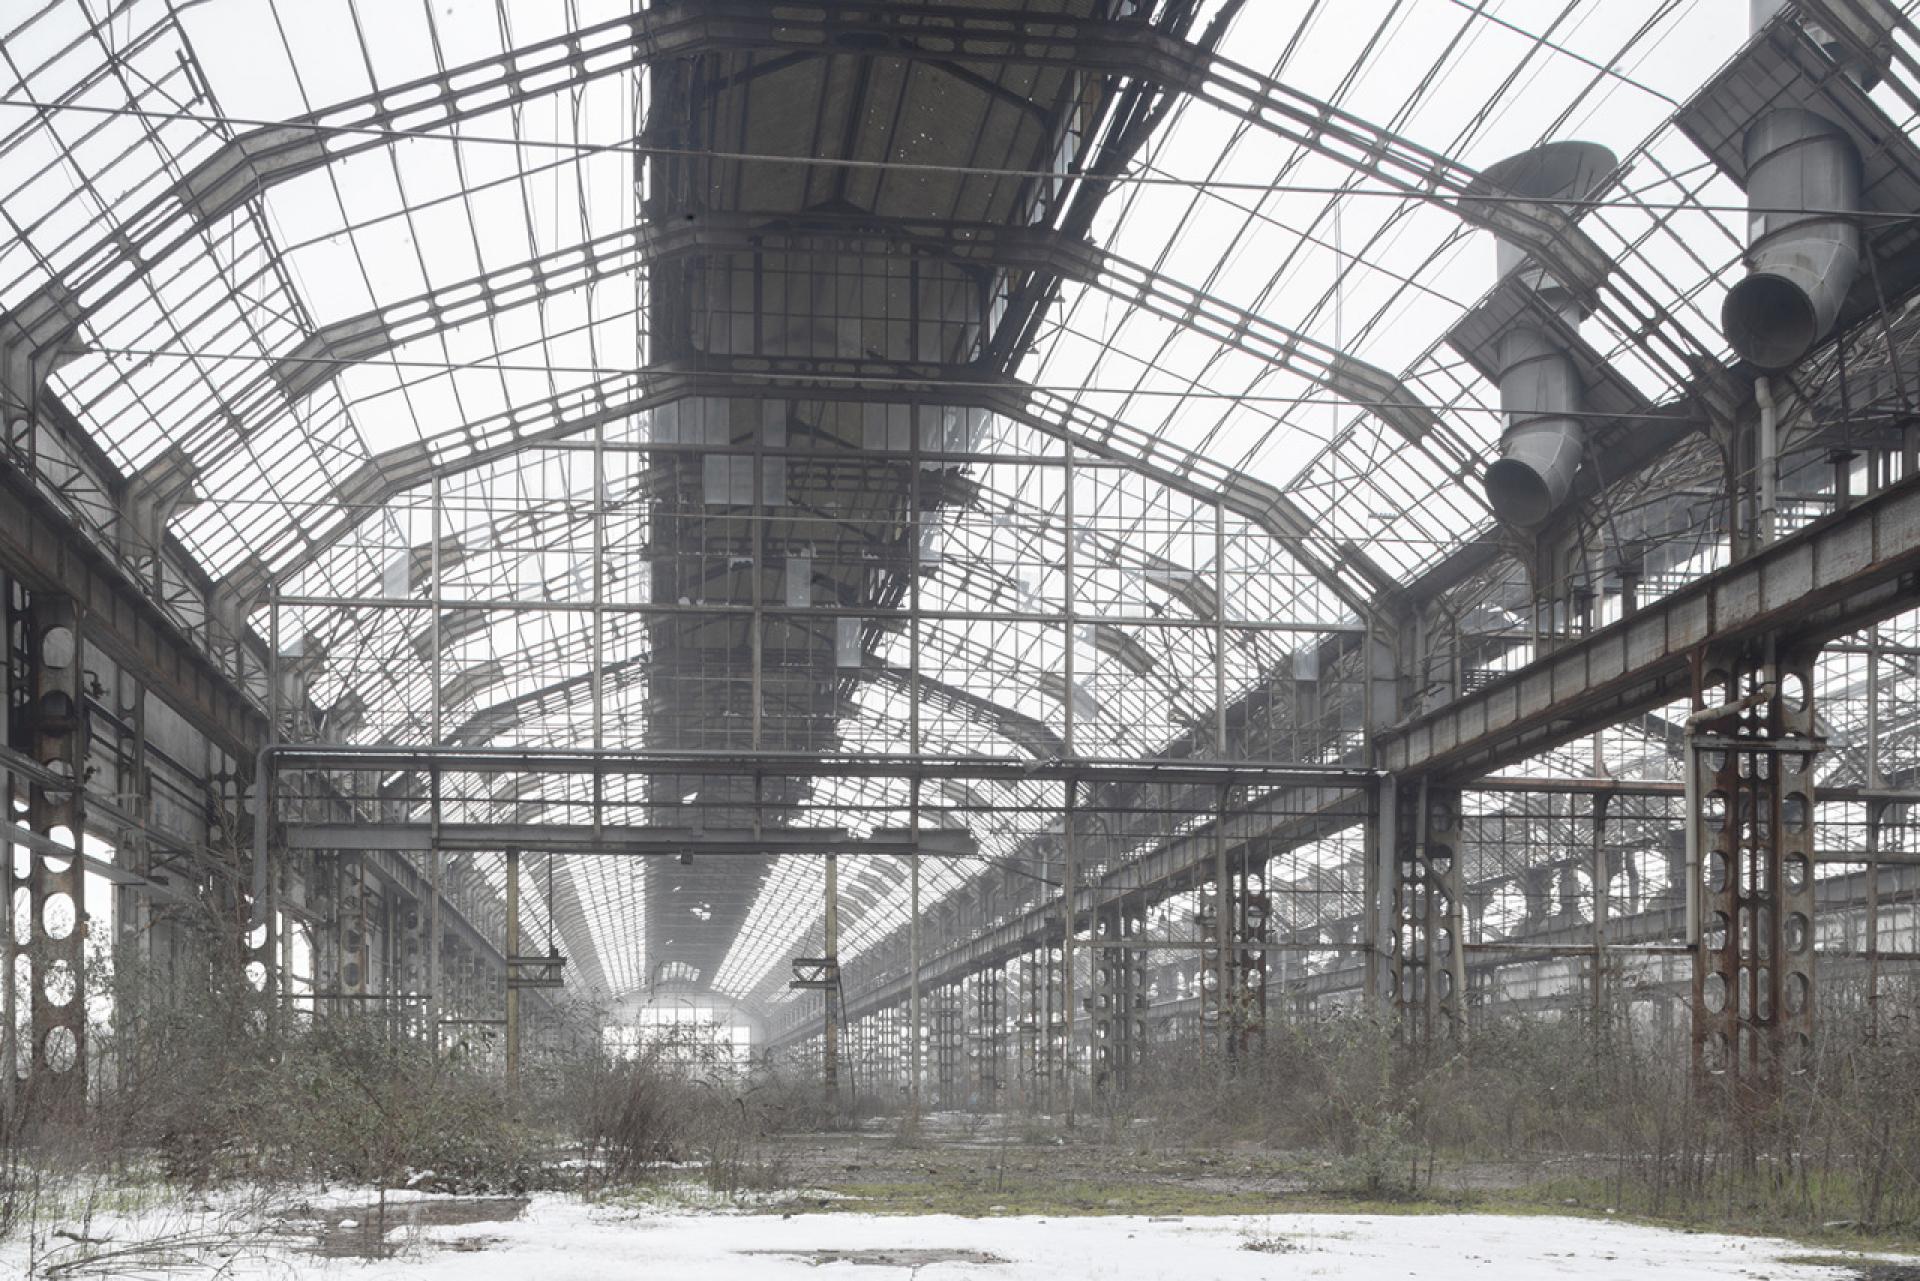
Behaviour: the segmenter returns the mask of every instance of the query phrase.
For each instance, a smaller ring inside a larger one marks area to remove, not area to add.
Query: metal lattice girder
[[[767,7],[738,0],[681,0],[247,132],[229,142],[81,257],[65,287],[78,299],[80,316],[89,315],[214,220],[243,206],[270,186],[340,159],[409,138],[438,135],[459,121],[654,63],[725,50],[785,50],[801,56],[864,55],[949,63],[1044,66],[1131,77],[1199,99],[1408,194],[1453,208],[1465,219],[1522,246],[1565,287],[1593,299],[1616,264],[1560,210],[1547,203],[1467,198],[1478,175],[1463,165],[1252,70],[1141,23],[848,0],[827,5]],[[1625,331],[1664,335],[1663,312],[1644,291],[1615,297]],[[1692,348],[1669,336],[1681,375]]]
[[[271,364],[235,398],[235,411],[245,423],[282,411],[343,371],[414,339],[605,278],[699,253],[816,253],[824,244],[844,253],[923,253],[1001,270],[1042,272],[1097,288],[1167,320],[1294,372],[1384,420],[1410,443],[1420,444],[1439,419],[1400,379],[1331,346],[1079,240],[1042,228],[820,214],[798,217],[708,213],[697,220],[625,229],[329,324]],[[218,465],[219,455],[197,455],[200,445],[217,438],[234,450],[245,444],[232,430],[234,417],[225,407],[181,438],[203,468]]]
[[[426,822],[373,823],[290,822],[284,826],[288,849],[323,851],[364,850],[411,851],[496,851],[519,848],[569,855],[645,855],[690,851],[700,855],[826,854],[969,857],[977,848],[970,833],[951,829],[926,829],[916,835],[899,829],[876,829],[863,838],[843,828],[788,827],[773,831],[653,826],[444,822],[437,825]]]
[[[1299,846],[1346,828],[1366,815],[1366,791],[1335,788],[1301,788],[1272,795],[1232,818],[1228,839],[1234,846],[1257,841],[1279,850]],[[1098,882],[1081,888],[1076,899],[1076,920],[1088,917],[1096,907],[1138,894],[1150,901],[1197,885],[1212,869],[1216,852],[1210,827],[1180,836],[1106,873]],[[1043,946],[1060,935],[1061,914],[1057,899],[1034,907],[977,936],[945,943],[928,940],[921,980],[923,986],[946,983]],[[901,974],[862,991],[849,993],[847,1013],[852,1019],[906,1001],[909,977]]]
[[[1142,783],[1206,786],[1266,785],[1350,788],[1367,786],[1379,776],[1373,768],[1241,760],[1069,758],[1037,762],[1024,757],[948,756],[929,754],[850,754],[767,751],[594,750],[506,748],[482,749],[324,744],[279,744],[267,750],[276,770],[445,771],[489,775],[526,773],[621,776],[652,774],[785,777],[800,774],[857,777],[980,779],[1017,782]]]
[[[287,532],[267,557],[283,582],[312,564],[368,517],[378,504],[430,480],[492,463],[534,445],[559,441],[692,397],[737,398],[808,395],[831,400],[900,403],[925,400],[931,386],[944,405],[984,409],[1103,459],[1122,462],[1176,492],[1247,518],[1272,536],[1358,615],[1369,618],[1399,593],[1396,583],[1355,548],[1326,543],[1308,516],[1279,488],[1163,437],[1089,409],[1060,394],[981,374],[972,366],[840,360],[722,356],[643,369],[573,392],[531,403],[444,434],[444,439],[465,448],[434,465],[419,462],[433,447],[407,446],[405,460],[382,455],[357,473],[353,495],[314,509],[310,518]]]
[[[1728,567],[1698,579],[1637,613],[1556,650],[1519,671],[1460,698],[1383,737],[1378,750],[1379,765],[1393,774],[1464,779],[1524,760],[1528,755],[1689,694],[1689,654],[1710,639],[1723,644],[1766,633],[1784,647],[1815,645],[1911,609],[1920,572],[1920,478],[1907,478]]]
[[[237,399],[248,422],[277,403],[274,391],[287,392],[285,407],[348,368],[418,337],[597,279],[697,253],[811,251],[824,240],[849,249],[878,246],[881,252],[922,251],[1008,271],[1039,271],[1102,290],[1149,313],[1294,372],[1384,420],[1416,447],[1432,449],[1443,444],[1436,416],[1401,379],[1326,344],[1134,263],[1041,228],[1009,228],[986,224],[816,216],[772,220],[746,215],[709,215],[696,222],[628,229],[332,324],[261,374]],[[1276,488],[1118,424],[1107,429],[1114,450],[1147,447],[1171,459],[1175,473],[1211,472],[1201,483],[1224,484],[1240,511],[1295,542],[1309,536],[1314,524]],[[1303,563],[1364,617],[1396,584],[1354,548],[1341,548],[1324,560],[1302,550]],[[379,496],[382,477],[421,479],[418,445],[372,460],[340,486],[341,503],[363,504]],[[217,439],[229,450],[247,447],[224,411],[186,434],[187,450]],[[1065,397],[1048,395],[1043,414],[1093,417]],[[1457,446],[1435,458],[1441,467],[1466,468],[1471,462]],[[203,470],[220,464],[219,454],[196,457]],[[1131,460],[1139,454],[1110,452],[1106,456]],[[1019,418],[1005,405],[988,407]]]

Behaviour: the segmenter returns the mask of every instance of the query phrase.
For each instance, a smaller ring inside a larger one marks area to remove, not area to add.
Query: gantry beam
[[[0,568],[33,591],[70,597],[85,616],[85,639],[229,755],[246,761],[266,738],[266,715],[208,657],[201,645],[178,627],[143,591],[131,583],[120,565],[52,504],[12,460],[0,454]]]
[[[922,854],[950,857],[969,857],[977,848],[970,834],[953,829],[925,829],[916,836],[902,829],[878,829],[864,838],[842,828],[742,829],[588,824],[443,822],[439,823],[294,822],[284,825],[288,849],[314,851],[496,852],[511,849],[566,855],[732,855],[849,854],[910,857]]]
[[[1727,644],[1768,635],[1783,649],[1818,645],[1914,607],[1920,586],[1920,479],[1915,476],[1814,523],[1731,567],[1708,574],[1629,617],[1561,647],[1515,672],[1380,737],[1376,760],[1388,773],[1460,781],[1510,765],[1566,741],[1690,695],[1690,659],[1705,643]]]
[[[1058,758],[1047,760],[970,755],[817,753],[774,751],[575,750],[571,749],[356,746],[336,744],[296,744],[269,748],[270,762],[277,771],[433,771],[487,775],[520,773],[634,776],[651,774],[790,777],[807,775],[913,778],[954,778],[1017,781],[1072,781],[1086,784],[1121,783],[1354,787],[1369,786],[1380,774],[1365,767],[1319,766],[1248,760]]]

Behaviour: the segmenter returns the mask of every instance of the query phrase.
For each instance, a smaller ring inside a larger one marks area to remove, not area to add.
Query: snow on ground
[[[736,1277],[765,1281],[839,1276],[854,1281],[917,1277],[927,1281],[1040,1281],[1044,1279],[1278,1281],[1372,1281],[1413,1275],[1427,1281],[1558,1278],[1777,1281],[1837,1281],[1850,1271],[1782,1261],[1811,1251],[1788,1242],[1681,1232],[1621,1223],[1554,1217],[1293,1214],[1175,1219],[1128,1217],[1044,1219],[832,1214],[719,1214],[681,1209],[618,1209],[542,1194],[514,1218],[457,1223],[407,1223],[388,1234],[398,1253],[391,1258],[322,1257],[310,1236],[284,1230],[208,1259],[235,1280],[272,1277],[282,1281],[630,1281],[700,1281]],[[141,1238],[141,1215],[97,1227],[121,1248]],[[17,1243],[0,1249],[0,1276],[24,1276],[25,1260]],[[346,1209],[345,1198],[327,1198],[326,1208],[306,1203],[305,1214],[329,1219]]]
[[[1373,1281],[1407,1275],[1430,1281],[1500,1278],[1673,1278],[1677,1281],[1767,1277],[1777,1281],[1826,1281],[1846,1274],[1833,1268],[1781,1264],[1782,1257],[1809,1253],[1792,1243],[1680,1232],[1622,1224],[1550,1217],[1289,1215],[1156,1220],[1139,1218],[967,1219],[946,1216],[894,1217],[850,1214],[732,1217],[675,1214],[617,1217],[559,1201],[540,1201],[521,1222],[451,1230],[495,1239],[484,1253],[442,1253],[382,1262],[357,1275],[418,1281],[487,1281],[529,1277],[625,1280],[642,1264],[649,1281],[749,1277],[762,1281],[820,1277],[823,1266],[854,1281],[912,1277],[1023,1281],[1059,1278],[1166,1281],[1314,1278],[1318,1281]],[[939,1255],[980,1252],[1005,1262],[940,1261]],[[894,1267],[883,1260],[888,1252],[902,1256]]]

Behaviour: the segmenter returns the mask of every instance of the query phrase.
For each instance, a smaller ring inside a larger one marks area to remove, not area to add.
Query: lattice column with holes
[[[1222,968],[1218,922],[1221,900],[1217,879],[1208,876],[1198,887],[1195,898],[1194,924],[1198,933],[1199,947],[1198,969],[1195,978],[1199,1001],[1199,1021],[1202,1047],[1206,1053],[1230,1054],[1226,995],[1222,990],[1220,980]]]
[[[369,911],[371,906],[364,865],[364,854],[340,859],[339,893],[336,902],[336,968],[330,985],[342,998],[335,1005],[342,1005],[369,992],[371,960]]]
[[[998,1108],[1004,1083],[1003,1063],[1005,1042],[1004,1005],[1005,971],[996,966],[990,966],[976,977],[974,1033],[976,1088],[980,1106],[989,1110]]]
[[[1395,973],[1393,987],[1404,1033],[1419,1043],[1464,1030],[1466,995],[1460,893],[1461,794],[1458,790],[1413,783],[1398,789],[1396,878],[1394,887]]]
[[[1063,1106],[1069,1084],[1069,1063],[1068,1024],[1063,1000],[1064,982],[1064,947],[1050,943],[1042,952],[1044,963],[1042,978],[1042,1060],[1047,1082],[1049,1106]]]
[[[1124,945],[1144,935],[1144,911],[1136,899],[1103,906],[1095,916],[1094,945],[1091,951],[1094,981],[1091,999],[1093,1050],[1093,1084],[1097,1090],[1117,1091],[1126,1089],[1138,1064],[1145,1036],[1144,1015],[1146,985],[1145,952]]]
[[[1703,1079],[1729,1081],[1751,1102],[1763,1102],[1792,1073],[1804,1070],[1811,1056],[1814,990],[1813,767],[1816,750],[1811,654],[1782,659],[1770,673],[1762,654],[1749,650],[1710,652],[1696,660],[1693,733],[1689,752],[1697,802],[1688,818],[1699,855],[1699,922],[1693,986],[1693,1041],[1696,1067]]]
[[[8,870],[11,902],[25,890],[29,921],[26,939],[13,939],[10,975],[15,995],[27,998],[26,1024],[7,1031],[24,1030],[25,1042],[14,1048],[16,1070],[25,1070],[24,1102],[43,1114],[84,1106],[87,1059],[84,981],[86,922],[84,848],[88,686],[79,613],[69,599],[44,595],[28,598],[17,593],[10,599],[10,653],[18,662],[18,687],[25,697],[11,711],[19,717],[13,732],[45,777],[30,778],[27,789],[27,825],[40,843],[26,853],[27,869],[22,877],[17,860]]]
[[[962,1052],[961,1020],[962,1012],[957,994],[952,988],[936,988],[930,995],[929,1008],[930,1045],[936,1097],[943,1108],[952,1109],[963,1105],[961,1060]]]
[[[1265,946],[1269,941],[1270,899],[1265,891],[1264,872],[1249,869],[1243,861],[1234,875],[1230,940],[1235,949],[1228,968],[1235,981],[1227,1009],[1230,1052],[1243,1058],[1263,1046],[1266,1027],[1268,995],[1268,960]]]
[[[1031,1106],[1044,1092],[1044,1071],[1041,1067],[1041,1011],[1044,1007],[1044,997],[1036,980],[1041,972],[1038,953],[1028,953],[1014,963],[1014,1072],[1021,1098]]]

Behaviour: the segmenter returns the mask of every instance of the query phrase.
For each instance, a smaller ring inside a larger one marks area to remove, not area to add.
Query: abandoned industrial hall
[[[1302,1187],[1444,1200],[1449,1169],[1498,1153],[1611,1154],[1552,1205],[1649,1218],[1792,1192],[1812,1231],[1920,1226],[1920,1125],[1909,1124],[1920,984],[1920,3],[1879,0],[17,0],[0,6],[0,525],[8,919],[0,993],[0,1273],[111,1275],[85,1252],[136,1230],[71,1231],[47,1188],[130,1176],[225,1196],[312,1176],[458,1199],[474,1186],[574,1215],[735,1162],[705,1195],[764,1209],[874,1151],[1014,1149],[1044,1184],[1048,1149],[1122,1184],[1175,1151],[1313,1152]],[[944,1275],[1053,1276],[1019,1238]],[[1177,1275],[1306,1276],[1253,1246]],[[380,1266],[446,1268],[425,1225],[405,1250],[381,1219]],[[1245,1214],[1251,1186],[1207,1187],[1161,1214]],[[1068,1213],[1004,1190],[957,1211],[930,1188],[927,1213]],[[846,1224],[882,1233],[873,1190],[842,1188]]]

